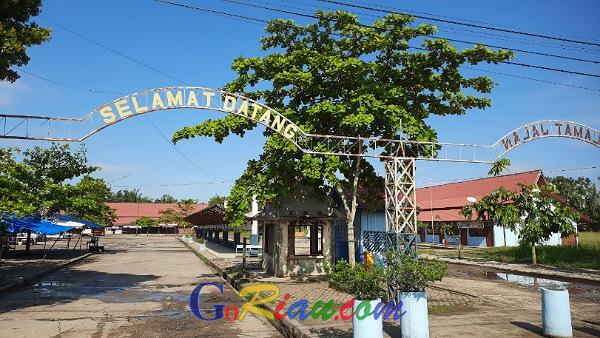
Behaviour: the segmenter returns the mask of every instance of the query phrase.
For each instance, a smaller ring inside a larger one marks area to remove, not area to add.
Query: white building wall
[[[494,246],[497,247],[504,246],[504,238],[503,231],[505,231],[506,237],[506,246],[519,246],[517,233],[507,228],[505,229],[501,226],[495,223],[493,229],[494,235]]]
[[[511,230],[507,228],[504,230],[502,226],[495,224],[494,227],[494,246],[498,247],[504,246],[504,242],[503,229],[506,233],[506,246],[519,246],[518,233]],[[544,245],[561,245],[561,233],[553,233],[549,239],[542,244]]]

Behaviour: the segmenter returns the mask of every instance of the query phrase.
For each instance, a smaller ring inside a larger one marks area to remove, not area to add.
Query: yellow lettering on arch
[[[160,107],[160,109],[164,109],[165,107],[164,103],[159,93],[158,92],[154,92],[153,97],[152,109],[158,109],[156,108]]]
[[[266,110],[260,118],[259,121],[267,126],[271,125],[270,124],[271,116],[271,110]]]
[[[132,101],[134,108],[135,112],[138,113],[142,113],[148,110],[148,107],[146,106],[142,106],[140,107],[138,103],[137,98],[136,96],[132,96]]]
[[[115,107],[121,118],[125,118],[132,115],[132,113],[129,109],[128,103],[127,99],[122,99],[120,100],[119,100],[114,103]]]
[[[169,90],[166,92],[167,100],[167,105],[170,107],[178,107],[183,106],[183,101],[182,94],[180,90],[177,91],[175,95]]]
[[[275,130],[280,133],[281,133],[286,121],[285,120],[280,114],[275,114],[273,120],[272,125],[271,123],[271,128]]]
[[[211,98],[216,95],[215,94],[214,92],[203,92],[204,97],[205,95],[206,101],[206,108],[210,108],[211,102]]]
[[[261,108],[260,106],[254,103],[253,103],[250,105],[254,108],[253,109],[251,117],[254,119],[257,119],[258,112]]]
[[[196,94],[195,93],[193,90],[190,90],[188,94],[188,99],[186,105],[189,106],[199,107],[199,105]]]
[[[223,102],[223,110],[227,111],[228,112],[232,112],[236,109],[237,101],[236,103],[236,98],[229,95],[226,95]]]
[[[100,114],[103,118],[105,123],[109,124],[114,122],[116,121],[116,117],[114,113],[112,112],[112,108],[109,106],[105,106],[101,108],[100,108],[99,112]]]
[[[244,100],[237,111],[237,114],[248,116],[248,101],[246,100]]]
[[[291,124],[287,125],[285,129],[283,134],[284,136],[285,137],[289,139],[293,139],[297,131],[297,127],[295,125],[290,123]]]

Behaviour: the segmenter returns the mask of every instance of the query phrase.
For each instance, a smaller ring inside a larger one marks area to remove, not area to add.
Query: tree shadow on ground
[[[90,252],[84,248],[83,250],[63,249],[51,249],[53,250],[38,248],[33,248],[29,253],[24,250],[12,250],[4,252],[2,256],[2,262],[0,263],[0,267],[5,263],[34,260],[41,260],[43,259],[48,261],[57,260],[64,260],[71,259],[82,256]]]
[[[531,324],[531,323],[516,321],[509,322],[513,325],[521,328],[536,334],[543,336],[543,329],[540,327],[536,325]]]
[[[160,276],[152,275],[143,275],[120,273],[112,273],[76,270],[72,266],[33,280],[25,286],[0,293],[0,313],[36,306],[51,305],[70,302],[84,298],[96,299],[105,302],[112,302],[119,303],[130,302],[151,301],[158,296],[148,292],[144,293],[143,289],[138,286],[142,283],[156,279]],[[86,309],[93,312],[99,309]]]
[[[326,327],[324,328],[314,329],[310,328],[310,333],[312,333],[318,336],[323,337],[349,338],[353,337],[353,333],[351,329],[350,331],[334,327]]]
[[[388,320],[383,322],[383,329],[385,333],[392,337],[401,337],[401,329],[400,322],[398,321]]]
[[[600,330],[594,328],[581,326],[573,326],[573,330],[588,334],[592,336],[599,337],[600,337]]]

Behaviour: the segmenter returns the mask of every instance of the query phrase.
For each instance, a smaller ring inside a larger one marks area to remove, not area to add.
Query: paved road
[[[176,337],[278,337],[282,336],[267,322],[252,315],[241,321],[202,321],[191,315],[188,304],[190,293],[199,283],[209,281],[221,281],[210,268],[189,251],[174,237],[119,236],[106,238],[103,243],[108,249],[106,253],[95,255],[78,264],[51,274],[35,285],[0,297],[0,337]],[[239,307],[242,303],[238,295],[230,288],[225,285],[225,295],[218,294],[216,289],[203,290],[202,300],[208,302],[202,306],[207,317],[211,315],[212,303],[235,304]]]

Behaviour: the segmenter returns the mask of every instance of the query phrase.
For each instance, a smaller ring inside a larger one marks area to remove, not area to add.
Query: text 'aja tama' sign
[[[520,144],[537,138],[562,136],[573,138],[599,146],[600,146],[600,133],[593,129],[575,123],[560,121],[548,121],[544,122],[539,122],[531,123],[517,129],[505,137],[501,140],[505,151],[507,151]]]
[[[234,96],[214,90],[183,88],[179,89],[175,88],[155,90],[129,95],[97,109],[105,124],[111,124],[134,115],[158,110],[184,108],[205,109],[222,111],[246,117],[264,125],[289,139],[293,139],[298,131],[298,127],[279,113],[261,104],[246,98]]]

